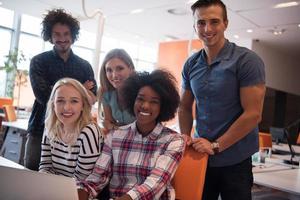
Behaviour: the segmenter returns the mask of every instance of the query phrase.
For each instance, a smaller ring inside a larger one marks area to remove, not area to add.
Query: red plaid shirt
[[[145,137],[138,133],[135,122],[110,133],[106,139],[102,152],[95,165],[93,172],[86,180],[79,183],[82,187],[94,197],[109,183],[110,194],[112,198],[119,197],[126,193],[131,196],[132,200],[139,199],[151,200],[154,199],[175,199],[175,192],[171,184],[171,180],[176,170],[180,160],[183,154],[185,142],[182,136],[176,132],[158,123],[152,132]]]

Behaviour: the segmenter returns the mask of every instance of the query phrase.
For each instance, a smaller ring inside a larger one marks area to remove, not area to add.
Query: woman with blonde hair
[[[106,132],[124,125],[131,123],[135,120],[134,116],[128,112],[128,110],[124,108],[119,90],[123,83],[131,74],[135,72],[134,65],[132,60],[127,52],[123,49],[113,49],[107,53],[101,66],[100,73],[100,79],[101,87],[98,94],[99,101],[99,113],[100,119],[103,125]]]
[[[91,105],[88,98],[88,92],[80,82],[71,78],[64,78],[58,81],[57,81],[52,90],[47,106],[45,125],[45,129],[42,141],[42,150],[39,171],[72,177],[81,180],[85,179],[92,171],[95,163],[100,154],[103,141],[102,135],[97,124],[93,121],[91,113]]]

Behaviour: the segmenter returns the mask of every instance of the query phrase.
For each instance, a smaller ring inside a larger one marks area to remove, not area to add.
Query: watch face
[[[217,142],[213,142],[212,144],[212,148],[215,154],[217,154],[219,151],[219,143]]]

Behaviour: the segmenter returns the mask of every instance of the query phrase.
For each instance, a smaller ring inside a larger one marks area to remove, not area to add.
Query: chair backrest
[[[299,132],[297,140],[297,144],[300,144],[300,132]]]
[[[3,105],[12,105],[13,104],[13,100],[14,99],[10,98],[1,97],[0,100],[0,108],[3,108]]]
[[[203,190],[208,159],[208,155],[204,153],[200,153],[195,151],[192,147],[187,146],[183,157],[175,173],[172,183],[176,194],[175,199],[182,200],[201,200],[202,196]]]
[[[3,107],[5,115],[5,121],[9,121],[9,122],[13,121],[17,121],[15,120],[17,119],[15,109],[13,105],[3,105]]]
[[[259,132],[259,148],[267,148],[272,147],[272,137],[270,133],[267,133]]]

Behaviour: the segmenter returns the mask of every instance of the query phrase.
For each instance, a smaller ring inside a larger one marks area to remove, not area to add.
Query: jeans
[[[218,196],[220,195],[222,200],[252,200],[251,193],[251,189],[253,184],[252,163],[251,157],[237,164],[231,166],[221,167],[208,167],[206,173],[205,183],[203,193],[203,200],[218,200]]]
[[[27,140],[25,146],[24,165],[27,168],[33,170],[38,171],[39,167],[40,160],[41,154],[41,148],[42,134],[38,135],[27,134]]]

